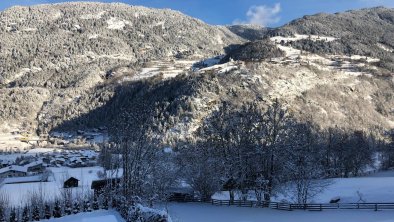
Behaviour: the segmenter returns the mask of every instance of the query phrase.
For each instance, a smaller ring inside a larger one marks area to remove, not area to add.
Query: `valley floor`
[[[233,222],[260,222],[264,221],[269,222],[394,222],[394,211],[379,211],[361,210],[357,211],[353,210],[338,210],[317,212],[303,211],[281,211],[269,209],[255,208],[226,207],[224,206],[213,206],[209,204],[189,203],[179,203],[175,204],[170,204],[168,207],[169,213],[173,222],[216,222],[220,221]]]

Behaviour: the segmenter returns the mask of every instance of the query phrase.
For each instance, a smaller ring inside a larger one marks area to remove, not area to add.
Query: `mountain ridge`
[[[391,29],[354,40],[348,36],[357,36],[360,29],[358,20],[354,20],[354,25],[332,24],[348,20],[347,15],[371,22],[366,27],[376,26],[380,14],[385,19],[394,17],[394,10],[378,8],[369,9],[371,16],[364,10],[325,15],[320,14],[299,19],[274,29],[261,29],[249,26],[212,26],[173,10],[156,9],[120,4],[96,4],[88,2],[14,8],[0,14],[3,19],[0,23],[0,37],[5,40],[0,46],[0,99],[3,105],[0,111],[1,128],[7,132],[15,128],[23,128],[41,134],[54,130],[73,130],[114,125],[123,114],[132,112],[139,113],[142,108],[146,111],[140,114],[142,119],[160,128],[161,138],[167,143],[175,143],[189,138],[211,114],[225,103],[230,103],[235,109],[245,102],[256,101],[263,107],[277,99],[283,101],[301,122],[312,118],[320,128],[338,127],[354,130],[374,131],[381,133],[394,127],[394,79],[392,75],[393,53],[384,48],[393,46],[389,37],[394,34],[394,23],[385,24]],[[335,34],[343,25],[352,32],[339,37]],[[38,20],[33,20],[33,16],[42,19],[43,25],[33,26]],[[27,112],[22,104],[31,104],[33,108]],[[158,121],[156,117],[158,112],[163,113]],[[327,20],[325,16],[337,16]],[[37,41],[44,38],[50,42]]]

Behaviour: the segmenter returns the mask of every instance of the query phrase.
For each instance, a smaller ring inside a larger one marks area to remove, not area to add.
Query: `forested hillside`
[[[40,134],[56,130],[74,131],[83,128],[111,127],[119,123],[125,114],[138,113],[139,118],[130,120],[129,125],[137,127],[136,122],[152,123],[164,143],[173,143],[195,137],[194,133],[209,119],[212,113],[227,103],[235,107],[242,107],[245,103],[253,101],[265,108],[278,98],[298,121],[310,121],[319,128],[337,127],[351,131],[361,130],[383,135],[394,126],[394,85],[392,71],[393,10],[384,8],[376,8],[333,14],[320,14],[301,18],[277,29],[263,29],[253,26],[231,26],[227,27],[211,26],[175,11],[151,9],[120,4],[80,3],[67,3],[29,7],[15,7],[1,12],[0,37],[1,96],[2,106],[0,117],[5,131],[18,127]],[[208,59],[218,55],[223,55],[214,59]],[[214,66],[219,61],[224,64]]]

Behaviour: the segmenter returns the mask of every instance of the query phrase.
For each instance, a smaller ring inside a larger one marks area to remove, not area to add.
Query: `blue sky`
[[[102,2],[121,2],[134,5],[140,5],[158,8],[169,8],[181,11],[186,14],[200,19],[210,24],[221,24],[250,23],[273,27],[281,25],[301,16],[311,14],[315,14],[321,12],[331,13],[355,9],[378,6],[394,7],[394,0],[94,0]],[[16,5],[32,5],[44,3],[49,3],[64,2],[68,0],[0,0],[0,10]]]

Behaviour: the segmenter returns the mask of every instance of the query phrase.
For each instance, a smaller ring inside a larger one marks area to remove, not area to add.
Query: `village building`
[[[7,167],[12,165],[14,163],[10,160],[0,160],[0,163],[1,167]]]
[[[66,188],[69,188],[78,187],[78,184],[79,180],[73,177],[70,177],[69,179],[64,182],[64,186],[62,187]]]
[[[49,157],[43,157],[42,159],[43,163],[48,164],[50,164],[51,158]]]
[[[45,168],[43,164],[43,161],[41,160],[37,161],[35,161],[24,166],[25,167],[27,168],[27,172],[36,173],[41,173],[43,172]]]
[[[167,200],[170,201],[181,202],[185,202],[190,201],[194,199],[194,190],[190,187],[172,187],[174,188],[170,188],[167,192]]]
[[[0,178],[15,177],[20,177],[27,176],[28,170],[27,172],[27,168],[22,166],[13,165],[11,166],[5,167],[0,169]]]
[[[60,157],[56,157],[56,158],[51,160],[50,163],[53,165],[60,166],[64,164],[66,160],[64,158]]]
[[[113,179],[105,178],[107,179],[96,180],[92,181],[91,188],[92,189],[94,190],[94,195],[97,196],[102,193],[103,193],[105,188],[111,185],[112,187],[116,187],[121,181],[121,178],[111,178]]]
[[[15,177],[11,177],[5,178],[2,180],[2,184],[15,184],[28,183],[45,182],[46,182],[48,178],[42,175],[37,175],[35,176],[31,176]]]

